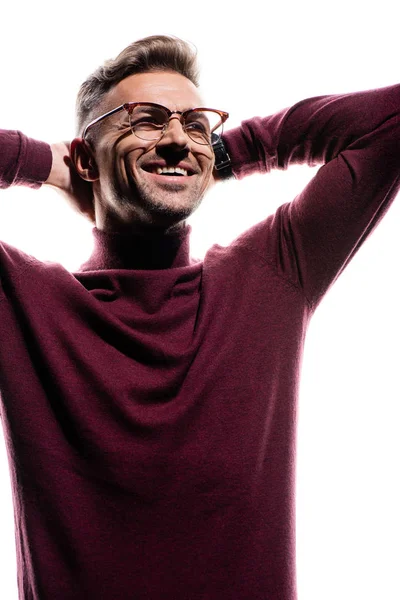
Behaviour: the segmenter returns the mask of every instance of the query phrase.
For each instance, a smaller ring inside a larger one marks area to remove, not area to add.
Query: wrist
[[[44,183],[47,185],[51,185],[60,189],[66,189],[68,186],[68,180],[67,173],[68,169],[65,160],[70,155],[67,143],[63,142],[58,142],[50,145],[52,156],[52,165],[48,179]]]
[[[226,147],[221,137],[217,142],[213,144],[213,150],[215,155],[214,176],[215,180],[220,180],[229,179],[234,177],[231,165],[231,160]]]

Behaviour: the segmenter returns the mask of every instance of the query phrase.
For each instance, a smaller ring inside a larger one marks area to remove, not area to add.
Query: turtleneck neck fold
[[[185,224],[181,229],[161,234],[157,232],[153,234],[111,232],[107,232],[94,227],[92,231],[94,242],[93,252],[88,260],[80,267],[79,271],[114,269],[149,270],[158,270],[189,266],[191,262],[190,257],[190,235],[192,228],[190,224]]]

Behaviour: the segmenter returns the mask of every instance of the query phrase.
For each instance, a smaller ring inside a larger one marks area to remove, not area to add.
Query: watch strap
[[[224,143],[221,137],[217,141],[212,144],[212,146],[215,156],[215,163],[214,167],[218,172],[218,176],[222,179],[226,179],[234,177],[231,164],[231,160]]]

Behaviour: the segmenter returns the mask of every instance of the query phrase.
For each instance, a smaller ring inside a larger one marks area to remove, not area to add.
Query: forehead
[[[190,80],[178,73],[174,72],[164,72],[158,72],[142,73],[129,76],[117,84],[108,94],[106,102],[109,110],[125,102],[152,102],[163,105],[172,110],[184,110],[195,107],[204,106],[202,97],[196,87]]]

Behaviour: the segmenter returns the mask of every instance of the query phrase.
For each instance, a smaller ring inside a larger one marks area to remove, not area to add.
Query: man
[[[154,35],[133,44],[84,83],[78,97],[78,136],[71,144],[50,146],[15,132],[1,132],[0,182],[3,188],[16,183],[38,187],[44,182],[64,191],[74,207],[95,223],[93,256],[74,274],[57,264],[41,262],[4,243],[0,245],[0,380],[4,425],[10,460],[15,508],[20,598],[29,599],[67,599],[292,600],[296,599],[294,506],[296,405],[303,344],[308,323],[322,297],[382,217],[399,191],[400,85],[360,93],[311,98],[269,117],[251,119],[217,137],[228,114],[218,108],[207,110],[197,88],[194,57],[181,40]],[[184,220],[196,210],[209,186],[220,179],[285,168],[294,163],[325,164],[301,194],[225,247],[214,245],[200,262],[189,257],[190,228]]]

